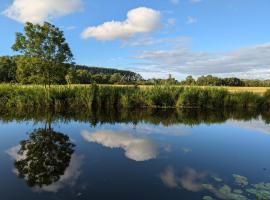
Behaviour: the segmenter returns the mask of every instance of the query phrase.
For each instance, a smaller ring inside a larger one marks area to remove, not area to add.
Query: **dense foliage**
[[[270,87],[270,80],[258,80],[240,79],[235,77],[223,78],[216,77],[211,75],[206,75],[208,76],[202,76],[197,78],[197,80],[195,80],[192,76],[188,76],[184,81],[180,82],[180,84],[185,85],[189,85],[208,86],[235,86],[254,87]]]
[[[63,63],[61,69],[66,69],[57,75],[56,70],[54,75],[55,79],[51,79],[50,83],[55,84],[88,84],[92,83],[103,84],[134,84],[142,80],[142,77],[138,74],[130,71],[120,70],[110,68],[92,67],[83,66],[71,64]],[[40,64],[40,59],[33,58],[21,56],[2,56],[0,59],[0,83],[9,83],[32,84],[43,84],[46,77],[39,74],[39,70],[35,67]]]
[[[68,69],[66,63],[71,63],[73,59],[73,56],[68,44],[65,39],[64,34],[60,29],[53,25],[47,22],[41,25],[39,24],[34,24],[27,22],[24,28],[24,33],[16,33],[16,40],[12,47],[13,50],[20,53],[22,55],[16,62],[17,66],[17,70],[16,76],[18,81],[24,83],[36,83],[40,84],[49,85],[49,86],[54,83],[61,83],[64,79],[65,74]]]

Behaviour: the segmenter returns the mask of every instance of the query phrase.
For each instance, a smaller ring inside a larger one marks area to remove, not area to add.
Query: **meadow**
[[[39,108],[43,107],[55,109],[70,108],[94,109],[99,108],[138,108],[147,107],[170,108],[189,108],[212,109],[222,108],[239,109],[266,109],[270,108],[270,89],[263,92],[260,90],[251,90],[239,88],[235,89],[229,88],[229,89],[218,87],[191,87],[169,86],[129,86],[95,85],[56,85],[46,89],[42,86],[36,85],[25,86],[21,85],[7,85],[0,85],[0,109],[9,108]]]

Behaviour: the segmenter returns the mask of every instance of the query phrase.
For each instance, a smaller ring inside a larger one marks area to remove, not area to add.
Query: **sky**
[[[210,74],[222,77],[236,76],[241,78],[264,79],[270,79],[270,0],[264,0],[0,0],[0,55],[12,55],[17,54],[10,49],[15,39],[15,32],[23,32],[24,22],[41,23],[47,21],[59,27],[64,33],[74,55],[75,63],[84,65],[108,67],[134,71],[139,73],[145,78],[166,78],[170,73],[180,81],[188,75],[198,76]]]

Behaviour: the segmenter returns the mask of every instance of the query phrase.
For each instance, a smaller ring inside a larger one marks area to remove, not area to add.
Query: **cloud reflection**
[[[142,138],[138,138],[133,136],[128,133],[124,132],[114,132],[106,130],[93,133],[91,133],[85,130],[81,134],[84,139],[89,142],[92,142],[100,144],[106,147],[113,148],[120,148],[124,149],[126,157],[135,161],[145,161],[156,158],[158,154],[156,144],[152,141],[148,139]]]
[[[183,172],[182,176],[177,176],[173,168],[168,166],[160,175],[161,180],[167,187],[172,188],[177,188],[181,189],[182,188],[188,191],[195,192],[207,191],[219,199],[224,199],[224,200],[228,199],[233,200],[248,200],[247,196],[251,194],[258,194],[263,193],[261,190],[263,188],[265,193],[268,188],[266,186],[267,184],[254,184],[250,187],[248,184],[247,178],[239,175],[233,174],[234,179],[236,184],[232,186],[227,185],[222,179],[216,177],[210,176],[210,174],[203,172],[199,172],[192,168],[188,168]],[[247,186],[250,188],[243,188]]]
[[[160,177],[162,181],[167,187],[174,188],[181,188],[181,187],[189,191],[196,192],[197,192],[203,189],[203,188],[202,184],[197,181],[204,179],[202,178],[205,178],[206,174],[204,173],[197,172],[196,170],[189,168],[188,168],[184,171],[184,175],[181,177],[177,177],[173,168],[171,167],[169,167],[165,169],[163,173],[161,173]]]

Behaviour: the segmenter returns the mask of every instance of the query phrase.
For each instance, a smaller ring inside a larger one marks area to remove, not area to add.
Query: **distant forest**
[[[94,83],[101,84],[125,84],[148,85],[182,85],[215,86],[250,86],[257,87],[259,86],[270,87],[270,80],[246,80],[233,77],[231,78],[221,78],[210,75],[200,77],[195,80],[192,76],[188,76],[184,81],[179,82],[171,75],[166,79],[152,79],[144,80],[140,74],[130,71],[107,68],[82,66],[75,64],[72,52],[64,36],[64,32],[52,24],[45,22],[41,25],[27,22],[22,33],[18,32],[14,43],[11,48],[14,52],[18,52],[16,56],[4,56],[0,57],[0,83],[38,84],[48,85],[49,86],[53,84],[90,84]]]
[[[125,70],[121,70],[110,68],[96,67],[92,67],[80,65],[72,64],[61,64],[66,66],[63,68],[66,69],[62,76],[58,76],[57,80],[54,80],[53,84],[89,84],[93,83],[102,84],[134,84],[142,80],[142,77],[137,73]],[[30,70],[32,73],[31,65],[29,65],[29,75],[26,70],[21,70],[20,66],[23,59],[22,56],[2,56],[0,59],[0,83],[10,83],[33,84],[39,84],[39,77],[35,78],[30,74]],[[22,66],[25,68],[25,65]]]
[[[240,79],[235,77],[227,78],[221,78],[210,75],[204,76],[199,77],[196,79],[191,76],[187,76],[185,80],[181,81],[178,81],[170,75],[167,79],[143,79],[141,75],[132,71],[115,69],[111,68],[96,67],[92,67],[83,65],[67,64],[62,64],[66,66],[66,70],[63,74],[59,79],[54,81],[54,84],[89,84],[93,83],[102,84],[127,84],[150,85],[162,85],[166,84],[173,85],[213,86],[231,86],[254,87],[270,87],[270,80],[260,80]],[[29,75],[29,77],[27,76],[27,72],[22,74],[20,69],[18,67],[17,63],[20,62],[22,56],[0,56],[0,83],[9,83],[32,84],[40,84],[38,78],[36,79]]]

